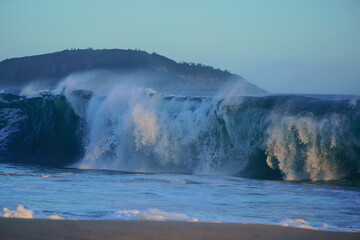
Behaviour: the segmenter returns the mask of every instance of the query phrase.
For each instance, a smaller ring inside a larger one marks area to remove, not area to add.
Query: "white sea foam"
[[[58,220],[65,219],[57,215],[51,215],[46,218],[54,220]]]
[[[337,114],[332,114],[326,118],[316,119],[313,115],[305,116],[285,116],[278,114],[273,114],[270,119],[271,125],[267,132],[268,136],[266,145],[267,159],[267,164],[272,168],[278,168],[284,173],[286,180],[299,180],[303,179],[320,180],[335,180],[340,179],[348,175],[350,169],[344,167],[344,162],[339,162],[339,153],[344,150],[348,155],[347,162],[356,161],[356,156],[352,157],[350,149],[346,148],[351,145],[353,140],[348,138],[345,132],[347,124],[345,119]]]
[[[180,221],[193,222],[197,222],[200,220],[198,218],[188,216],[184,214],[171,212],[162,211],[153,207],[148,209],[138,210],[137,209],[129,210],[121,210],[116,212],[109,217],[105,217],[105,219],[131,220],[146,221]],[[285,219],[285,220],[275,223],[277,225],[300,228],[316,230],[344,231],[351,232],[360,232],[360,226],[337,227],[326,224],[311,224],[303,219]],[[33,211],[29,209],[25,209],[25,206],[19,205],[15,210],[11,210],[7,208],[3,208],[3,212],[0,216],[7,218],[23,218],[32,219],[36,217]],[[232,222],[225,219],[221,220],[207,219],[204,218],[200,221],[205,222]],[[50,215],[44,217],[52,220],[60,220],[65,218],[58,215]],[[268,222],[264,222],[248,221],[243,219],[239,223],[267,224],[269,224]]]
[[[0,215],[1,216],[5,218],[20,218],[31,219],[35,218],[35,214],[34,214],[33,210],[29,209],[24,209],[26,208],[22,205],[18,205],[18,206],[15,210],[11,210],[7,208],[3,208],[3,213],[1,214]],[[56,215],[50,215],[45,218],[56,220],[64,219],[60,216]]]
[[[249,105],[240,97],[236,87],[227,88],[212,99],[193,99],[177,97],[166,97],[150,89],[141,88],[131,81],[131,77],[125,81],[106,77],[103,84],[99,85],[97,78],[102,75],[72,75],[60,84],[56,90],[65,95],[76,113],[86,122],[85,153],[83,158],[75,167],[90,169],[110,169],[126,171],[173,172],[200,174],[229,175],[241,174],[248,166],[260,165],[258,158],[265,162],[271,168],[280,170],[286,180],[337,180],[352,175],[353,167],[359,165],[355,146],[359,145],[357,138],[348,138],[349,124],[346,114],[328,112],[328,114],[317,116],[312,112],[286,113],[286,105],[279,104],[280,110],[268,108],[253,102]],[[79,93],[79,89],[85,89],[84,93]],[[260,168],[266,168],[263,164]]]
[[[9,218],[23,218],[32,219],[33,217],[33,211],[29,209],[25,209],[24,206],[20,205],[15,209],[17,210],[11,210],[7,208],[3,208],[3,212],[2,217]]]
[[[114,216],[115,218],[123,220],[136,220],[157,221],[181,221],[196,222],[199,220],[196,218],[190,217],[183,214],[170,212],[161,211],[161,210],[153,208],[149,209],[141,210],[122,210],[115,213]]]
[[[359,226],[358,226],[338,227],[329,225],[329,224],[324,223],[322,224],[311,224],[308,222],[302,219],[286,219],[278,223],[282,226],[285,226],[292,227],[308,229],[317,230],[337,231],[356,232],[360,232],[360,230]]]
[[[193,102],[187,101],[169,100],[164,103],[163,97],[150,89],[143,89],[126,85],[116,85],[104,96],[97,95],[96,91],[86,107],[79,107],[78,100],[65,85],[65,90],[73,107],[87,122],[88,135],[85,156],[77,167],[84,168],[96,168],[115,169],[129,171],[162,171],[167,170],[184,172],[185,171],[203,174],[218,174],[222,172],[232,174],[239,170],[232,165],[245,165],[240,161],[235,161],[235,153],[227,150],[224,141],[226,136],[222,136],[222,127],[217,124],[216,113],[212,101]],[[233,157],[227,156],[233,153]]]
[[[302,219],[297,219],[291,220],[293,219],[289,219],[282,221],[280,224],[280,225],[285,226],[301,228],[308,229],[316,229],[316,228],[312,226],[304,220]]]

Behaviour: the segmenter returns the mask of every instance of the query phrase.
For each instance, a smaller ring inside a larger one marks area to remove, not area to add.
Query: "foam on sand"
[[[280,223],[283,226],[287,226],[288,228],[288,226],[300,228],[309,229],[316,229],[304,220],[302,219],[296,219],[294,220],[289,219],[285,220]]]
[[[165,240],[169,239],[176,240],[190,239],[194,240],[201,239],[205,239],[209,240],[216,239],[226,239],[230,240],[235,239],[259,240],[280,239],[290,239],[294,240],[311,239],[318,240],[322,239],[333,240],[352,240],[359,239],[360,233],[337,232],[323,231],[278,226],[251,224],[227,223],[181,222],[151,221],[109,221],[95,220],[91,221],[85,220],[61,220],[61,221],[42,219],[18,219],[0,218],[0,227],[1,237],[5,239],[30,240],[35,239],[113,239],[132,239]]]
[[[33,217],[33,212],[32,210],[28,210],[23,207],[25,206],[20,205],[15,209],[17,210],[11,210],[7,208],[3,208],[3,212],[2,217],[9,218],[23,218],[32,219]]]
[[[57,215],[51,215],[46,218],[54,220],[58,220],[65,219]]]
[[[0,213],[0,217],[9,218],[16,218],[31,219],[35,218],[33,210],[27,209],[22,205],[17,205],[19,206],[15,209],[17,210],[11,210],[7,208],[3,208],[3,214]],[[51,215],[46,217],[49,219],[58,220],[65,219],[57,215]]]
[[[342,228],[334,226],[329,225],[324,223],[322,224],[313,225],[302,219],[288,219],[281,221],[279,224],[282,226],[288,227],[292,227],[306,229],[319,230],[328,231],[332,231],[351,232],[360,232],[360,228],[357,225],[344,227]]]

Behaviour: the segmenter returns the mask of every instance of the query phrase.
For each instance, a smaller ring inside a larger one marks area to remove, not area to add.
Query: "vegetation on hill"
[[[215,89],[220,87],[228,81],[242,81],[248,85],[250,91],[265,91],[248,82],[237,75],[208,66],[200,64],[188,63],[183,62],[179,63],[155,53],[150,54],[144,51],[136,50],[105,49],[101,50],[94,50],[90,49],[76,49],[34,56],[8,59],[0,62],[0,86],[23,86],[34,80],[44,80],[51,85],[55,85],[59,80],[73,73],[100,70],[116,72],[139,72],[144,76],[148,74],[159,83],[163,84],[167,88],[173,86],[177,88],[189,89],[193,88],[198,89]]]

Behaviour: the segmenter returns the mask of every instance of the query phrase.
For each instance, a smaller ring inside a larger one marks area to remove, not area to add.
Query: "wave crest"
[[[296,96],[239,97],[235,96],[195,97],[172,96],[134,86],[118,85],[97,91],[93,85],[91,89],[80,89],[72,81],[70,85],[65,82],[59,85],[54,93],[36,94],[31,98],[2,94],[0,109],[1,113],[12,112],[0,123],[1,143],[0,156],[10,162],[24,162],[48,165],[63,166],[76,162],[74,166],[82,168],[98,168],[128,171],[234,175],[269,179],[280,178],[287,180],[337,180],[350,177],[359,177],[360,161],[360,107],[357,100],[348,98],[342,99]],[[20,143],[26,150],[14,155]]]

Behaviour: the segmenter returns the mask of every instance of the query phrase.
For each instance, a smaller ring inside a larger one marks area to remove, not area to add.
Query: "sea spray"
[[[90,101],[87,115],[90,137],[87,153],[78,166],[89,168],[105,168],[132,171],[142,171],[183,172],[195,174],[206,174],[247,175],[244,171],[248,165],[262,157],[266,167],[280,170],[286,180],[310,179],[315,180],[331,180],[340,179],[355,174],[358,162],[356,144],[358,144],[358,135],[350,132],[347,126],[356,125],[356,121],[345,112],[349,105],[346,101],[324,100],[298,96],[242,97],[220,94],[213,98],[164,96],[151,90],[118,85],[102,97],[95,97]],[[264,169],[250,169],[256,174]],[[346,137],[348,132],[353,138],[349,141]]]
[[[118,83],[108,80],[99,85],[96,81],[87,83],[80,78],[72,76],[66,79],[51,93],[34,95],[32,90],[31,98],[2,94],[2,99],[13,98],[2,102],[1,109],[11,109],[18,115],[16,129],[24,129],[29,123],[34,124],[40,121],[39,130],[30,132],[33,140],[21,141],[22,135],[12,142],[7,141],[17,135],[9,130],[11,122],[4,122],[1,127],[3,141],[2,150],[2,161],[15,162],[20,161],[10,157],[12,153],[16,152],[15,143],[21,142],[25,145],[35,146],[45,140],[44,136],[57,139],[56,146],[61,146],[61,153],[70,160],[50,158],[49,152],[39,147],[36,153],[22,152],[16,156],[24,162],[49,165],[68,166],[72,162],[74,167],[85,168],[95,168],[142,172],[165,172],[201,174],[236,175],[269,179],[280,178],[287,180],[334,180],[359,176],[360,137],[360,108],[357,100],[349,97],[338,99],[322,96],[270,96],[258,97],[240,96],[231,91],[224,91],[213,97],[188,97],[166,94],[142,87],[131,81]],[[35,118],[30,109],[43,114]],[[61,137],[60,131],[68,133],[67,137]],[[54,124],[60,128],[53,129]]]

